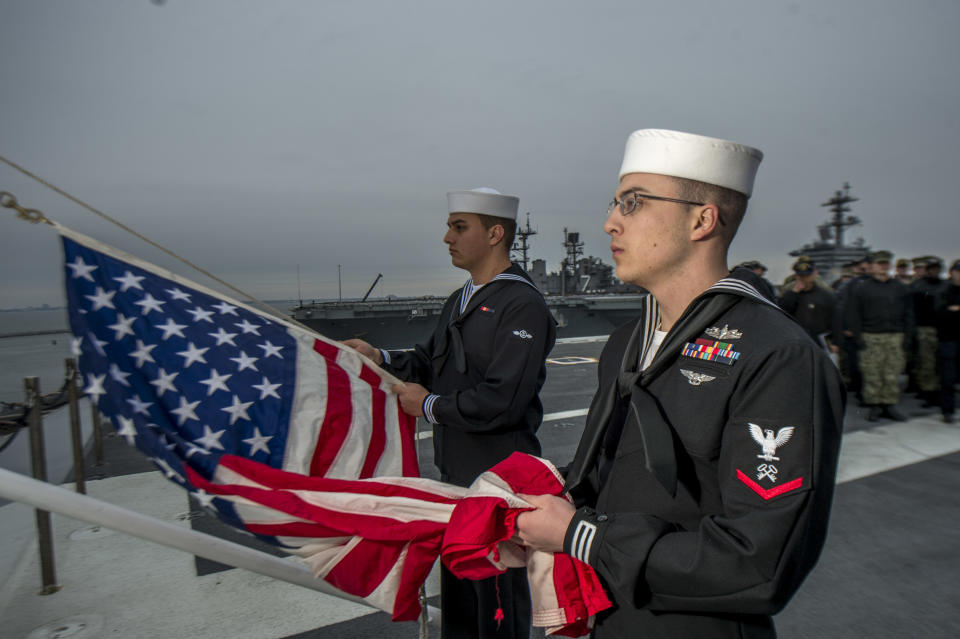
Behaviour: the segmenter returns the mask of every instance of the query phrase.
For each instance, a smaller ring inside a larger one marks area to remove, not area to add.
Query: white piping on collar
[[[652,294],[646,295],[646,307],[644,315],[644,322],[642,338],[637,366],[640,367],[645,360],[647,352],[653,341],[653,337],[657,328],[660,326],[661,318],[659,304]]]
[[[746,294],[758,300],[776,308],[780,308],[776,304],[764,296],[752,285],[740,279],[731,277],[727,277],[720,280],[710,287],[707,291],[731,291]]]
[[[471,276],[466,282],[461,290],[460,303],[460,315],[465,311],[474,293],[473,286],[473,280]],[[522,276],[510,273],[502,272],[493,278],[488,282],[477,289],[478,292],[484,286],[495,281],[504,280],[518,281],[526,284],[532,287],[539,292],[539,289],[531,282]]]
[[[652,294],[648,294],[646,300],[646,311],[643,318],[644,324],[638,362],[638,369],[645,360],[647,352],[652,342],[656,329],[660,326],[661,316],[658,302]],[[718,281],[707,290],[716,292],[723,291],[728,291],[747,295],[778,309],[779,307],[761,294],[755,287],[740,279],[731,277],[726,277]]]

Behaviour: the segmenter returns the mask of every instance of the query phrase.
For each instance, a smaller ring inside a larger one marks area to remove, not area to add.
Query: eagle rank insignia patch
[[[760,453],[755,456],[763,461],[757,466],[753,477],[739,469],[736,471],[738,479],[766,501],[775,497],[803,487],[803,476],[784,482],[779,481],[780,470],[773,462],[781,462],[781,457],[777,456],[778,449],[785,447],[794,435],[795,427],[789,426],[777,429],[765,428],[753,423],[748,423],[747,427],[751,438],[760,448]],[[766,488],[762,483],[768,483]]]
[[[685,369],[680,369],[680,371],[688,380],[691,385],[698,386],[705,382],[713,381],[717,377],[706,374]]]
[[[792,436],[795,429],[792,427],[781,428],[775,435],[773,430],[769,429],[764,430],[759,426],[752,423],[748,424],[752,438],[761,446],[762,454],[756,456],[767,461],[779,461],[780,458],[774,456],[777,448],[787,443]]]

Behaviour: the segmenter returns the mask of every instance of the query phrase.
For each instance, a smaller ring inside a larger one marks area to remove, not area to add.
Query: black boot
[[[878,421],[881,416],[883,412],[881,406],[877,405],[870,405],[869,412],[867,418],[868,421],[874,422]]]
[[[883,413],[888,417],[893,420],[901,422],[907,421],[907,417],[901,412],[893,405],[886,405],[883,409]]]

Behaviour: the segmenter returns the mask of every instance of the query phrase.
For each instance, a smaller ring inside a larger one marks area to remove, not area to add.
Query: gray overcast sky
[[[533,238],[533,253],[558,268],[562,227],[581,232],[587,254],[610,260],[602,223],[629,131],[649,127],[679,129],[733,140],[761,148],[766,154],[744,225],[731,251],[731,262],[760,258],[778,281],[789,271],[787,251],[813,239],[828,211],[818,206],[849,180],[863,226],[848,234],[903,256],[931,253],[950,259],[960,257],[960,226],[955,193],[960,105],[960,2],[714,0],[647,2],[359,2],[169,0],[159,7],[146,0],[0,0],[0,153],[253,294],[268,299],[296,297],[299,263],[304,298],[337,296],[337,265],[342,263],[344,296],[360,296],[379,271],[378,294],[443,294],[461,284],[466,275],[451,266],[443,244],[446,190],[490,186],[518,196],[540,234]],[[16,220],[8,210],[0,210],[0,307],[62,302],[59,248],[54,233]],[[64,224],[193,278],[201,277],[1,164],[0,187]]]

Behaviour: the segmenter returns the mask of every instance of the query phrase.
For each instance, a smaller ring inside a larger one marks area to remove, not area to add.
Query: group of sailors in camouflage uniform
[[[884,417],[899,421],[907,419],[897,407],[900,399],[900,374],[908,374],[907,392],[914,392],[924,403],[924,407],[939,406],[944,423],[955,423],[955,391],[960,365],[960,259],[952,262],[946,278],[942,278],[943,261],[934,255],[895,260],[895,272],[891,273],[893,254],[882,249],[845,265],[842,278],[828,285],[817,273],[815,263],[802,255],[793,266],[793,273],[779,290],[778,303],[804,327],[814,340],[838,356],[839,364],[848,388],[869,411],[868,420],[876,421]],[[743,264],[761,274],[766,268],[755,261]]]

